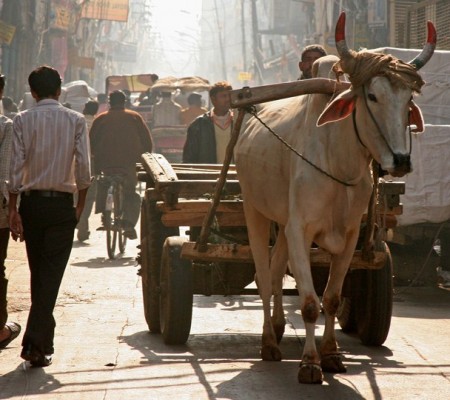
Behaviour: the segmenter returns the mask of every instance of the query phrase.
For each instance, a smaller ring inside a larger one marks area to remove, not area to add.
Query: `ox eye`
[[[377,99],[375,95],[371,93],[369,93],[368,96],[369,100],[373,102],[377,102]]]

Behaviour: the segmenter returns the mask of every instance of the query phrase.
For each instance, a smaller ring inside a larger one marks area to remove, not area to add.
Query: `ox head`
[[[432,23],[428,21],[428,35],[427,42],[422,51],[418,56],[408,63],[403,62],[390,55],[362,52],[358,53],[348,48],[345,39],[345,13],[341,13],[336,28],[336,47],[341,59],[333,68],[337,74],[347,73],[353,86],[339,95],[327,106],[318,119],[317,126],[343,119],[353,114],[354,122],[354,128],[361,142],[368,150],[373,158],[392,176],[402,176],[411,171],[410,153],[411,139],[407,134],[407,127],[413,125],[417,127],[412,131],[423,132],[423,120],[421,112],[412,99],[413,92],[419,92],[424,83],[416,71],[426,64],[433,54],[436,43],[436,32]]]

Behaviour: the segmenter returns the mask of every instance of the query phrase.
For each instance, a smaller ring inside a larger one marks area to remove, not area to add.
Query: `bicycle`
[[[107,188],[105,207],[102,213],[102,220],[103,226],[106,231],[107,251],[109,259],[115,259],[117,242],[118,244],[120,254],[124,253],[127,241],[127,238],[124,233],[123,214],[124,193],[123,186],[124,175],[102,175],[97,178],[99,185]]]

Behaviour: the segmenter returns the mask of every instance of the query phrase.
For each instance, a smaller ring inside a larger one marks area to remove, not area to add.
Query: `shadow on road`
[[[450,291],[434,286],[427,286],[425,287],[407,287],[397,288],[394,293],[394,299],[393,316],[397,317],[406,318],[433,319],[450,319],[450,310],[449,306],[450,302]]]
[[[2,376],[2,381],[6,383],[5,388],[8,381],[15,381],[18,375],[27,374],[27,385],[23,387],[8,388],[7,394],[5,391],[0,392],[0,398],[3,399],[20,397],[21,398],[32,395],[43,395],[48,394],[62,387],[61,383],[51,374],[46,373],[44,368],[29,368],[28,366],[25,372],[24,367],[24,362],[21,362],[17,367],[17,368]],[[34,382],[39,382],[39,385],[35,385]]]
[[[358,339],[349,336],[337,331],[338,341],[344,343],[342,347],[348,372],[344,374],[335,374],[325,373],[324,385],[301,385],[296,381],[303,343],[303,339],[293,335],[285,335],[280,345],[283,356],[282,362],[265,362],[260,359],[259,354],[261,339],[259,334],[240,333],[204,334],[191,334],[186,345],[169,346],[164,343],[161,335],[145,331],[118,338],[143,354],[142,364],[188,364],[196,373],[210,399],[226,398],[231,399],[242,399],[243,393],[248,393],[250,398],[291,398],[295,391],[302,398],[328,398],[360,400],[364,398],[351,383],[352,376],[357,375],[365,376],[369,380],[376,400],[377,398],[378,386],[375,374],[377,367],[388,368],[401,368],[396,361],[388,358],[394,354],[386,347],[372,348],[360,346]],[[206,371],[212,364],[220,370],[220,365],[224,364],[223,374],[230,375],[229,379],[218,378],[224,382],[217,385],[215,395],[211,383],[211,378]],[[280,390],[280,381],[287,382]],[[235,368],[229,368],[230,362],[235,364]],[[319,346],[320,339],[316,339]]]
[[[97,268],[108,268],[127,267],[136,265],[135,257],[123,256],[125,257],[119,256],[117,258],[112,260],[106,257],[100,257],[92,258],[82,262],[71,262],[70,265],[74,267]]]

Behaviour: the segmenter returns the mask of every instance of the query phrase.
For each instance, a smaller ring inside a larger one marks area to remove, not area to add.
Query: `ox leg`
[[[306,239],[303,232],[299,228],[300,224],[296,223],[296,219],[291,216],[291,220],[286,227],[286,235],[288,243],[290,268],[294,276],[299,291],[302,316],[305,325],[306,335],[305,344],[298,374],[298,379],[300,383],[322,383],[323,379],[323,375],[320,365],[320,357],[317,350],[315,342],[315,325],[320,313],[320,304],[319,299],[315,292],[312,277],[309,256],[312,241]]]
[[[338,347],[335,334],[335,317],[339,305],[343,283],[353,254],[353,249],[350,245],[351,251],[346,249],[344,253],[338,256],[333,256],[330,268],[330,273],[327,285],[323,295],[323,306],[325,317],[325,329],[320,348],[321,360],[321,364],[323,371],[330,372],[346,372],[346,368],[343,363],[343,355],[338,351]]]
[[[272,323],[277,339],[277,343],[281,342],[285,329],[285,317],[283,307],[283,279],[286,273],[288,258],[287,243],[284,231],[284,227],[280,226],[279,229],[276,242],[273,248],[270,267],[272,276],[272,292],[274,297],[273,302],[273,308]]]
[[[256,273],[256,280],[260,296],[262,300],[264,316],[261,352],[262,359],[266,361],[281,361],[281,353],[278,346],[275,332],[272,324],[271,315],[271,303],[272,289],[270,265],[269,240],[270,236],[270,221],[250,205],[244,202],[244,208],[247,224],[250,244],[254,260]]]

